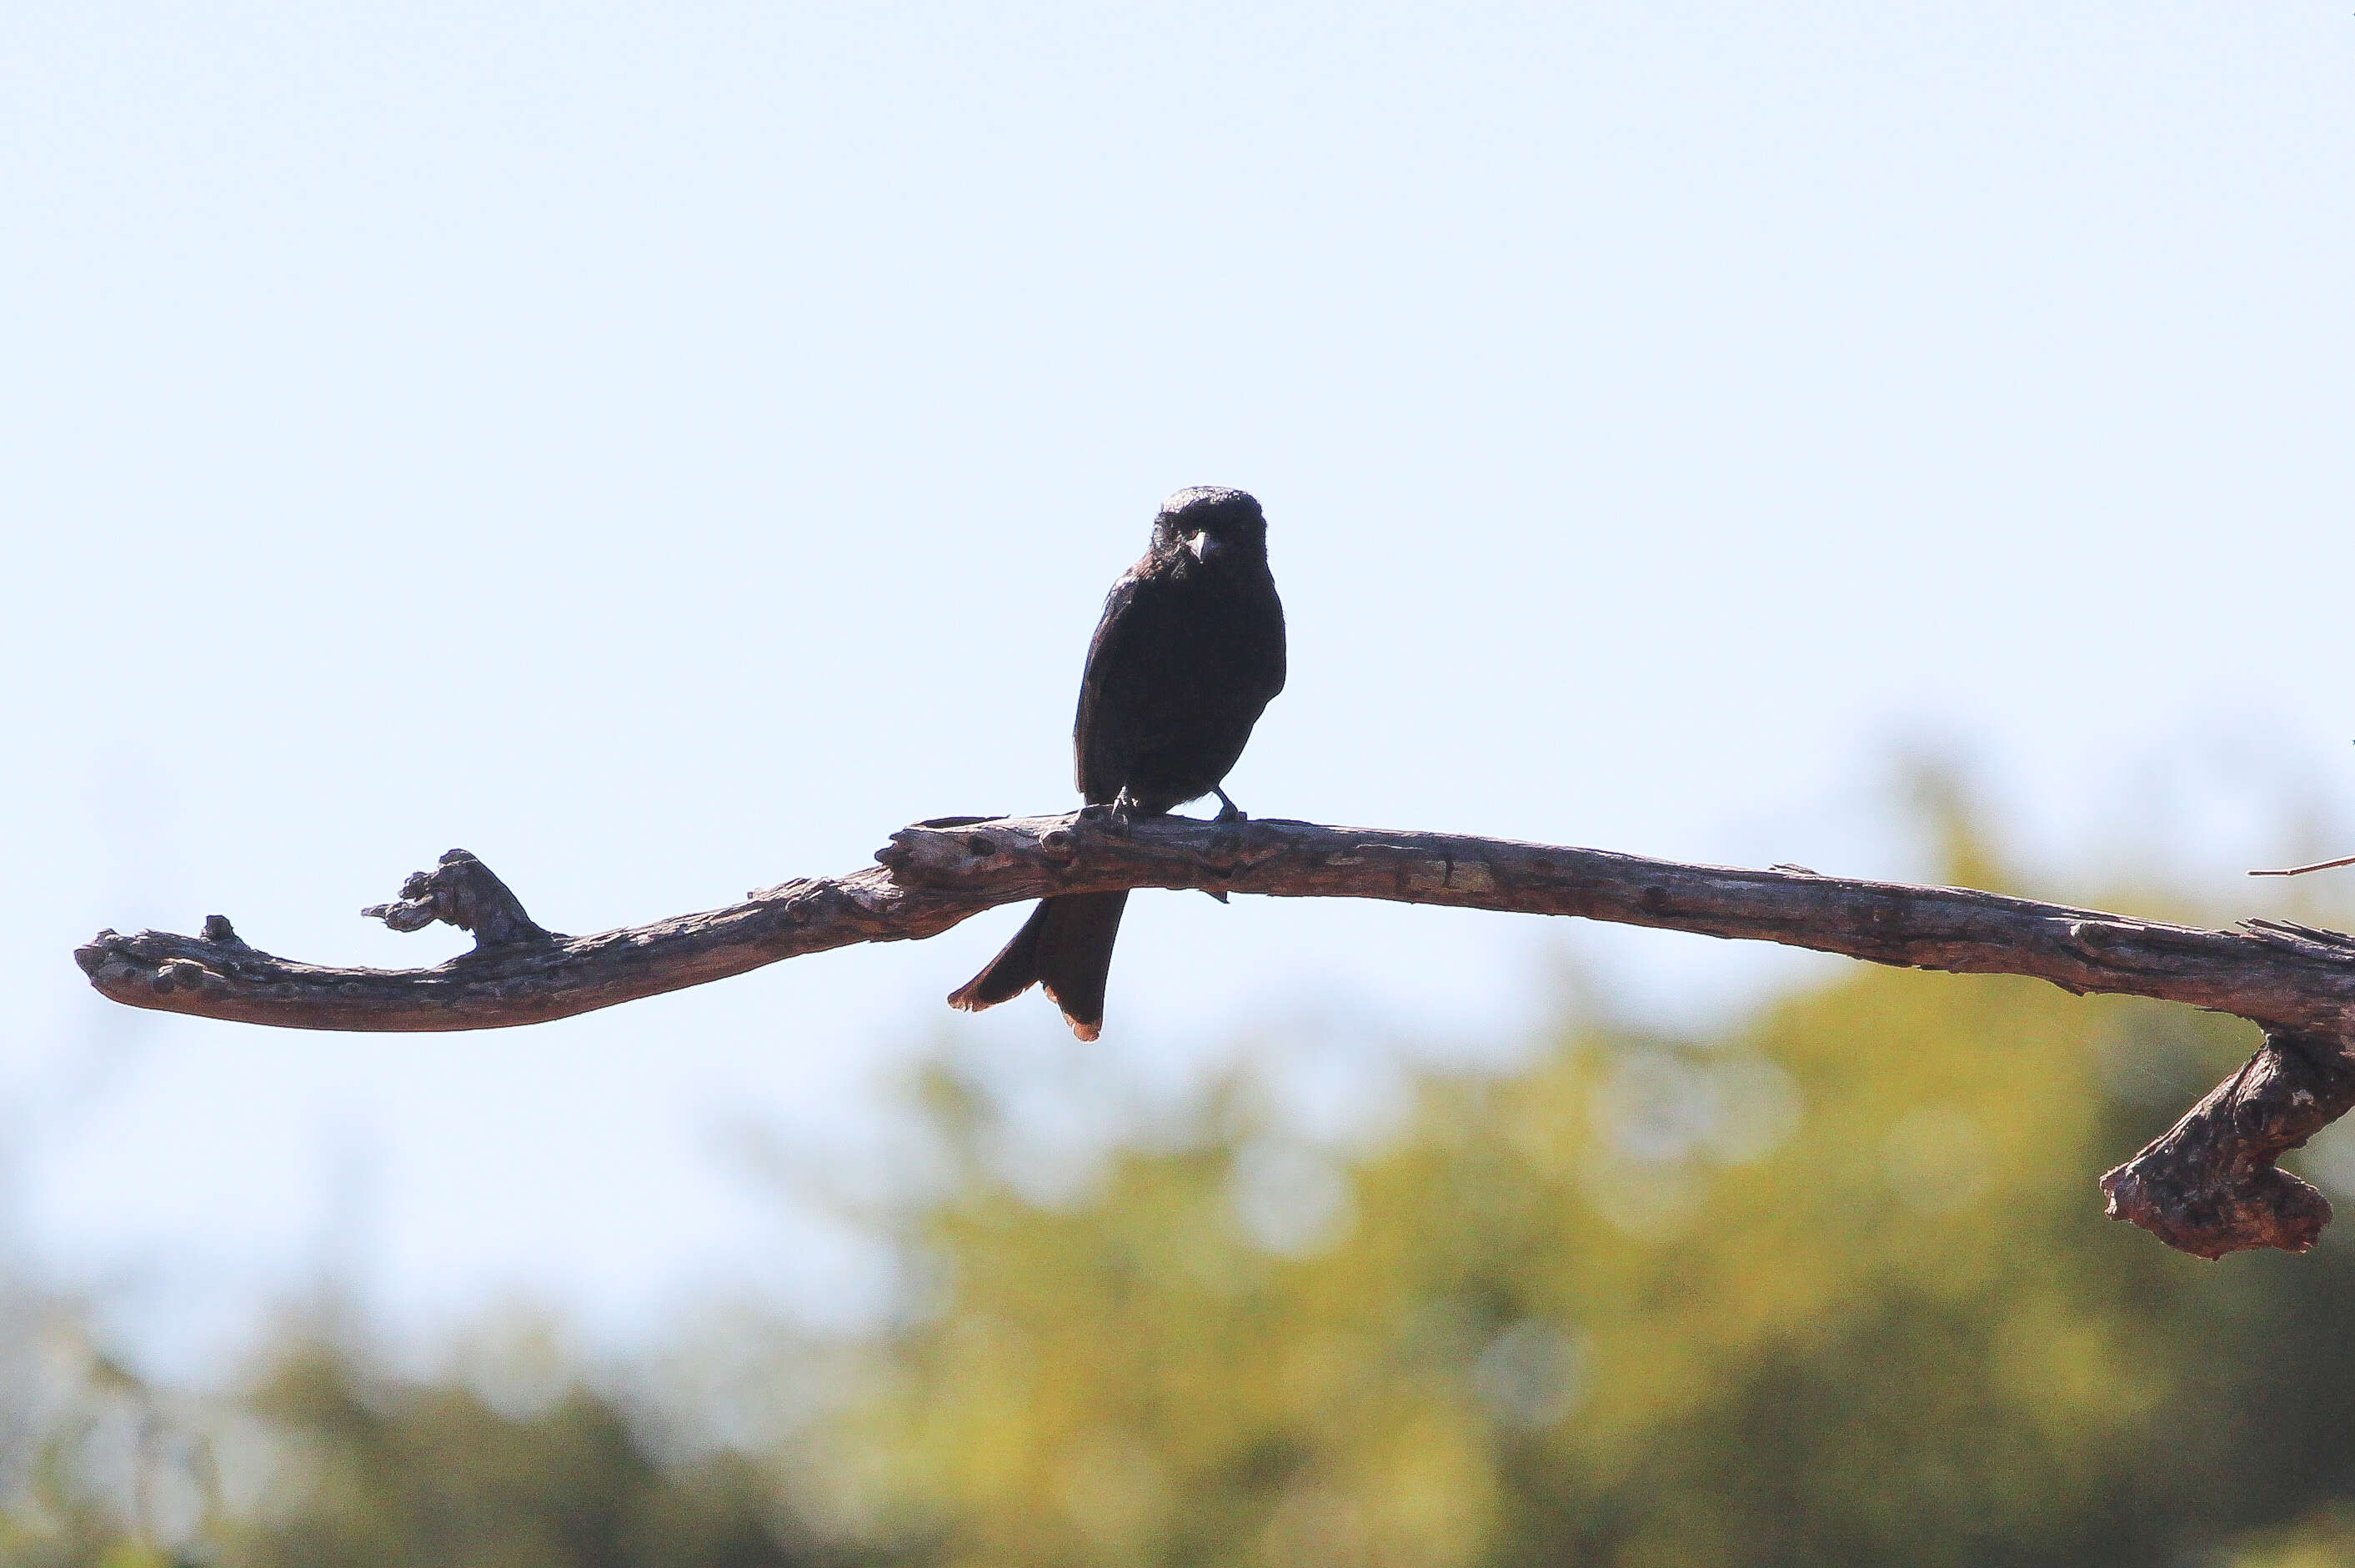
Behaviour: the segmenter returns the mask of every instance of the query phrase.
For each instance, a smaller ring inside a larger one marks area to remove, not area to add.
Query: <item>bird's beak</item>
[[[1186,547],[1201,561],[1207,564],[1224,552],[1227,548],[1222,542],[1209,535],[1206,530],[1191,535],[1186,541]]]

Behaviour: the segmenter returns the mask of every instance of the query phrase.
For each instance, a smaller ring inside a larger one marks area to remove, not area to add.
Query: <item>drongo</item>
[[[1076,712],[1074,740],[1078,787],[1088,805],[1107,807],[1116,819],[1166,814],[1179,805],[1214,792],[1221,801],[1220,821],[1242,816],[1221,787],[1263,709],[1285,685],[1286,659],[1283,611],[1265,557],[1265,519],[1258,500],[1240,490],[1202,485],[1170,496],[1156,518],[1149,549],[1113,586],[1090,647]],[[1060,895],[1041,901],[1012,941],[979,975],[948,998],[957,1008],[975,1011],[1009,999],[1035,983],[1042,985],[1081,1040],[1093,1040],[1100,1032],[1108,970],[1127,892]]]

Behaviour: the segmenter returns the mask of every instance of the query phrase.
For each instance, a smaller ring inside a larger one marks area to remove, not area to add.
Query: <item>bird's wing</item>
[[[1286,629],[1280,597],[1276,594],[1271,580],[1267,591],[1268,623],[1261,671],[1262,681],[1255,693],[1263,709],[1284,689],[1287,677]]]
[[[1180,617],[1179,592],[1149,557],[1123,575],[1111,589],[1090,647],[1075,716],[1074,746],[1077,782],[1084,801],[1099,804],[1111,801],[1125,781],[1130,762],[1152,737],[1138,731],[1156,705],[1146,699],[1154,648],[1169,646],[1175,622]]]

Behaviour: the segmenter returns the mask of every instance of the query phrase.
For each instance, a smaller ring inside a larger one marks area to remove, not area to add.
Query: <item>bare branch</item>
[[[2073,992],[2138,995],[2241,1016],[2264,1029],[2268,1043],[2253,1064],[2105,1181],[2112,1211],[2200,1256],[2262,1245],[2303,1250],[2329,1215],[2322,1195],[2274,1168],[2273,1160],[2355,1103],[2355,938],[2282,923],[2252,922],[2234,931],[2198,929],[1984,892],[1827,877],[1794,867],[1764,871],[1687,865],[1603,851],[1433,833],[1348,828],[1277,820],[1219,823],[1168,816],[1119,825],[1085,813],[1048,818],[941,818],[895,833],[872,870],[783,884],[726,908],[584,937],[546,932],[480,860],[456,849],[404,884],[402,901],[367,911],[402,931],[441,921],[475,933],[475,951],[431,968],[398,971],[314,966],[259,952],[213,916],[200,936],[102,932],[75,955],[101,993],[132,1006],[284,1027],[357,1030],[451,1030],[532,1024],[727,977],[790,957],[861,943],[928,938],[988,908],[1059,892],[1159,888],[1291,897],[1346,897],[1583,918],[1806,947],[1896,966],[2038,977]]]
[[[2355,865],[2355,857],[2346,857],[2285,869],[2252,869],[2247,874],[2254,877],[2289,877],[2304,875],[2317,871]]]

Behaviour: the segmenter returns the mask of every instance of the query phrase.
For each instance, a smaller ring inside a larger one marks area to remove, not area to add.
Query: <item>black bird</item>
[[[1090,647],[1075,718],[1074,742],[1078,787],[1088,805],[1108,807],[1116,818],[1160,815],[1209,793],[1219,795],[1221,822],[1243,816],[1220,786],[1246,745],[1257,718],[1285,684],[1284,614],[1264,553],[1266,523],[1258,501],[1240,490],[1204,485],[1178,492],[1162,505],[1146,554],[1114,585]],[[1107,975],[1127,892],[1068,894],[1042,901],[1013,940],[978,976],[947,998],[954,1008],[979,1011],[1041,983],[1080,1039],[1092,1041],[1100,1033]]]

